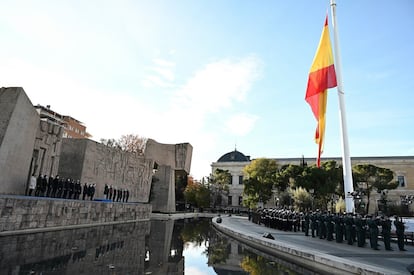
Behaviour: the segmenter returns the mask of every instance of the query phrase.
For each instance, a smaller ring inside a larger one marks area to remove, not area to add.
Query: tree
[[[221,205],[222,199],[222,195],[223,195],[227,196],[229,191],[229,184],[231,184],[232,177],[229,171],[227,170],[219,169],[215,169],[213,173],[208,180],[209,184],[209,186],[212,198],[213,205],[214,209],[217,205]]]
[[[242,260],[240,266],[241,264],[242,269],[252,275],[271,275],[276,273],[274,272],[278,272],[275,274],[282,274],[283,271],[280,270],[271,265],[269,265],[267,260],[261,256],[256,256],[253,255],[249,256],[245,256]],[[279,267],[279,265],[276,266]]]
[[[112,139],[100,139],[100,142],[105,145],[109,147],[116,148],[120,149],[126,152],[139,153],[137,154],[143,155],[145,150],[146,143],[148,139],[144,137],[140,137],[139,135],[132,134],[128,134],[126,135],[122,135],[118,140]]]
[[[335,209],[336,213],[344,213],[346,209],[345,201],[341,196],[336,203],[335,205]]]
[[[185,201],[184,192],[187,185],[189,181],[193,181],[193,177],[189,175],[188,176],[186,172],[182,171],[176,171],[175,174],[175,190],[176,210],[179,211],[184,211],[185,209]]]
[[[305,167],[291,164],[289,165],[285,165],[277,172],[275,185],[278,189],[281,192],[285,191],[287,187],[289,187],[291,182],[300,182],[302,173],[303,173],[304,168]]]
[[[278,166],[275,160],[263,158],[259,158],[254,160],[248,165],[244,167],[243,171],[245,176],[244,187],[244,198],[243,202],[245,206],[252,208],[256,208],[259,202],[265,203],[271,198],[273,185],[275,185]]]
[[[122,135],[120,139],[119,138],[118,143],[121,149],[127,152],[131,152],[136,153],[143,155],[145,150],[146,143],[148,139],[134,134],[129,134],[125,135]]]
[[[301,187],[295,188],[297,189],[292,190],[292,194],[294,201],[295,209],[299,211],[304,211],[307,209],[311,208],[312,204],[312,197],[310,193],[305,189]]]
[[[366,212],[368,213],[369,209],[371,191],[376,190],[379,194],[384,190],[394,189],[398,187],[398,181],[393,181],[394,175],[393,171],[387,168],[378,167],[374,165],[368,164],[360,164],[353,166],[353,179],[355,188],[362,184],[364,186],[363,191],[365,191],[367,198]]]
[[[332,200],[332,196],[338,188],[338,184],[340,184],[340,180],[336,177],[337,173],[337,168],[336,162],[326,162],[321,165],[321,167],[314,166],[310,166],[304,167],[304,170],[298,181],[295,183],[296,187],[302,187],[308,190],[313,190],[314,201],[317,208],[327,209],[328,201]]]
[[[112,148],[116,148],[120,149],[120,147],[117,141],[118,140],[112,139],[102,139],[104,138],[100,139],[100,142],[104,145]]]
[[[187,203],[194,205],[196,205],[196,195],[198,186],[197,185],[194,181],[189,179],[187,185],[184,192],[184,196]]]
[[[198,207],[202,208],[206,208],[210,206],[210,190],[204,185],[200,184],[196,194],[196,202]]]
[[[264,257],[255,254],[247,250],[243,251],[244,256],[240,264],[240,265],[244,271],[251,275],[264,275],[281,274],[285,274],[287,275],[295,273],[297,272],[293,272],[288,266],[283,264],[276,261],[270,261]]]
[[[208,241],[210,233],[209,230],[210,221],[207,219],[200,219],[196,222],[182,222],[185,220],[176,221],[175,224],[180,224],[182,227],[182,229],[176,231],[180,232],[180,237],[177,238],[180,239],[186,244],[187,243],[195,243],[199,246],[203,244],[204,242]],[[176,232],[175,229],[174,227],[174,232]]]
[[[210,192],[208,188],[204,185],[198,182],[196,182],[191,178],[193,177],[188,177],[188,183],[186,187],[184,192],[184,196],[187,202],[197,207],[204,208],[209,206],[210,204]]]
[[[343,177],[343,175],[342,166],[338,164],[335,160],[331,160],[322,163],[322,168],[325,172],[326,182],[326,188],[328,192],[331,192],[341,196],[344,194]]]
[[[231,245],[228,238],[224,236],[213,230],[210,235],[208,240],[209,244],[205,253],[207,255],[208,259],[208,263],[209,267],[210,265],[225,264],[228,258],[229,258],[230,252],[231,251],[229,248]]]

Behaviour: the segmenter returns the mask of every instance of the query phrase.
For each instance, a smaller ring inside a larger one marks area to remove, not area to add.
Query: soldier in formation
[[[31,196],[34,191],[34,196],[45,197],[49,197],[58,198],[79,200],[81,194],[83,194],[82,198],[83,200],[88,199],[93,200],[94,198],[96,188],[96,184],[90,184],[84,183],[83,188],[80,180],[76,180],[69,178],[64,179],[57,175],[55,177],[51,176],[49,177],[46,175],[40,175],[36,178],[33,174],[29,181],[28,195]]]
[[[369,238],[370,246],[373,250],[379,250],[379,246],[378,241],[380,233],[384,243],[385,250],[392,251],[391,242],[391,221],[389,217],[385,216],[378,216],[347,213],[339,213],[333,214],[328,211],[320,211],[320,210],[304,212],[299,212],[287,209],[260,208],[250,213],[251,221],[258,224],[262,224],[268,227],[285,231],[300,231],[304,232],[305,236],[309,236],[309,228],[312,236],[331,241],[335,240],[337,243],[341,243],[345,240],[348,245],[354,245],[355,242],[358,247],[366,247],[366,238]],[[401,218],[395,216],[394,223],[398,240],[398,247],[400,251],[405,251],[404,246],[404,233],[405,227]]]
[[[399,250],[402,251],[406,251],[406,249],[404,247],[404,234],[405,228],[404,223],[402,220],[402,218],[400,218],[397,216],[395,216],[394,224],[396,228],[397,241]]]

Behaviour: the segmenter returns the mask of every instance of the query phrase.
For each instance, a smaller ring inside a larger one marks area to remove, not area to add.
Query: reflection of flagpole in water
[[[348,137],[347,128],[345,108],[343,87],[341,69],[341,63],[339,47],[339,41],[336,18],[336,4],[335,0],[330,0],[331,5],[332,21],[334,36],[334,49],[335,63],[338,93],[340,122],[342,150],[343,175],[344,179],[344,186],[346,209],[347,212],[354,212],[354,201],[351,195],[353,191],[353,187],[352,170],[349,149]]]

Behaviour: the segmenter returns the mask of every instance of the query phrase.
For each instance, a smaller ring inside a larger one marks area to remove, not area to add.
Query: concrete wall
[[[33,151],[33,163],[31,173],[33,173],[37,176],[40,174],[50,176],[54,176],[57,174],[62,140],[63,130],[62,126],[47,120],[41,119],[36,135],[34,148]]]
[[[0,88],[0,176],[0,194],[24,194],[26,190],[31,167],[31,162],[35,139],[40,119],[32,104],[22,88],[18,87]]]
[[[175,170],[182,170],[188,173],[190,173],[192,154],[192,148],[191,144],[187,143],[173,144],[165,144],[159,143],[152,139],[148,139],[145,149],[145,156],[156,161],[160,165],[165,165],[170,167]]]
[[[163,165],[159,165],[157,172],[153,176],[153,180],[151,190],[150,201],[153,207],[153,211],[159,212],[163,212],[168,213],[175,212],[175,171],[169,166]]]
[[[130,223],[56,231],[48,231],[40,233],[0,237],[0,269],[2,274],[35,274],[31,272],[47,274],[116,274],[145,274],[145,252],[146,248],[145,239],[149,234],[150,224],[149,221]],[[109,264],[113,266],[113,270],[109,269]]]
[[[151,139],[146,142],[145,153],[146,157],[154,160],[158,165],[158,169],[154,175],[154,179],[151,194],[151,203],[153,206],[153,211],[160,212],[166,212],[170,213],[175,212],[176,208],[175,201],[175,172],[179,171],[186,174],[189,174],[191,166],[192,151],[192,147],[190,143],[172,144],[165,144],[159,143]]]
[[[140,202],[147,203],[149,199],[154,160],[132,153],[124,152],[118,149],[109,147],[88,139],[63,139],[60,158],[59,169],[59,176],[65,178],[79,179],[82,183],[96,183],[96,191],[95,193],[97,198],[103,198],[103,192],[105,184],[111,185],[117,188],[128,189],[130,193],[129,202]]]
[[[151,209],[151,205],[147,204],[127,203],[107,203],[96,201],[86,201],[58,199],[50,199],[34,197],[24,197],[0,196],[0,233],[10,231],[33,229],[78,225],[85,225],[100,224],[116,222],[124,222],[150,218]]]

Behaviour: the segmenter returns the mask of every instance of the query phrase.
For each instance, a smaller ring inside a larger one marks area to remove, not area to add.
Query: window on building
[[[399,187],[405,187],[405,177],[403,176],[398,176],[397,179],[399,183]]]
[[[241,196],[239,196],[238,201],[238,205],[241,206],[243,201],[243,197]]]
[[[232,206],[232,196],[228,196],[228,205],[231,206]]]
[[[243,176],[239,176],[239,184],[243,184]]]

